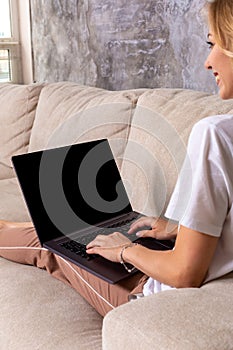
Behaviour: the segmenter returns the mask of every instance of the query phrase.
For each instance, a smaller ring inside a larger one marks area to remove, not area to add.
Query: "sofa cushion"
[[[193,125],[200,119],[211,115],[220,114],[233,114],[233,100],[223,101],[218,96],[192,90],[174,89],[155,89],[147,91],[139,98],[132,122],[131,129],[125,153],[121,171],[133,205],[134,209],[147,215],[151,215],[156,216],[163,215],[174,187],[186,153],[186,146],[189,135]]]
[[[191,288],[177,289],[166,291],[125,304],[111,311],[105,317],[103,327],[103,350],[135,349],[152,350],[150,349],[161,350],[173,349],[182,350],[207,350],[232,349],[233,329],[232,314],[233,292],[232,294],[233,277],[233,273],[204,285],[200,288]]]
[[[18,84],[3,83],[5,84],[0,84],[0,120],[1,130],[0,147],[1,151],[0,156],[0,179],[13,177],[14,175],[11,162],[11,156],[15,154],[23,153],[27,152],[32,125],[34,121],[35,113],[40,92],[44,84],[16,85]]]
[[[6,179],[0,180],[0,191],[1,195],[0,208],[0,219],[12,221],[31,221],[29,216],[28,211],[21,192],[18,182],[16,178],[10,178]]]
[[[83,86],[75,83],[67,82],[49,83],[42,91],[38,105],[35,122],[33,126],[29,147],[29,151],[34,151],[47,148],[57,147],[94,139],[106,138],[110,139],[114,155],[120,167],[121,160],[127,140],[132,116],[138,97],[144,90],[120,91],[109,91],[93,87]]]
[[[102,317],[73,289],[58,280],[51,277],[46,271],[30,266],[17,264],[0,258],[0,286],[2,305],[1,304],[0,327],[0,339],[1,349],[21,350],[19,349],[29,350],[34,349],[59,350],[70,349],[68,350],[84,349],[101,350],[101,339]]]

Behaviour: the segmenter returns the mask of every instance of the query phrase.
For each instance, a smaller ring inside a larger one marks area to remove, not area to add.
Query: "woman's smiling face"
[[[208,43],[210,47],[211,52],[206,60],[205,65],[206,69],[212,70],[216,80],[216,82],[219,88],[219,94],[222,99],[229,99],[233,98],[233,66],[232,59],[226,55],[216,43],[215,44],[214,34],[210,32],[208,35]]]

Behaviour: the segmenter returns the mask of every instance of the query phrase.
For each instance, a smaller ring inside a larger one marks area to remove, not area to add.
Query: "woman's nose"
[[[212,66],[211,65],[209,62],[208,57],[207,60],[206,60],[204,65],[207,70],[212,70]]]

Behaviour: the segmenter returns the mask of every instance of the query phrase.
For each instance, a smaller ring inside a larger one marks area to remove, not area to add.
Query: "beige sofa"
[[[221,101],[218,97],[195,91],[178,89],[140,89],[124,91],[109,91],[68,82],[50,84],[16,85],[0,84],[0,125],[1,129],[0,146],[0,218],[21,221],[30,219],[12,168],[11,156],[15,154],[105,137],[109,139],[134,209],[146,214],[158,215],[163,213],[170,196],[183,160],[188,136],[194,123],[200,119],[209,115],[233,112],[233,101]],[[0,258],[0,287],[1,301],[0,324],[0,346],[1,350],[62,349],[102,349],[106,350],[125,349],[212,349],[233,349],[233,317],[232,313],[233,297],[233,274],[207,284],[198,289],[184,289],[167,291],[125,304],[109,312],[104,319],[80,296],[72,289],[51,277],[44,271],[34,267],[17,264]]]

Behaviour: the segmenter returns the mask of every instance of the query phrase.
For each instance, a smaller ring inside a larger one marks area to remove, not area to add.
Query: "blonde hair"
[[[233,59],[233,0],[209,0],[207,5],[208,11],[208,16],[209,24],[213,33],[216,44],[222,49],[225,54]]]

